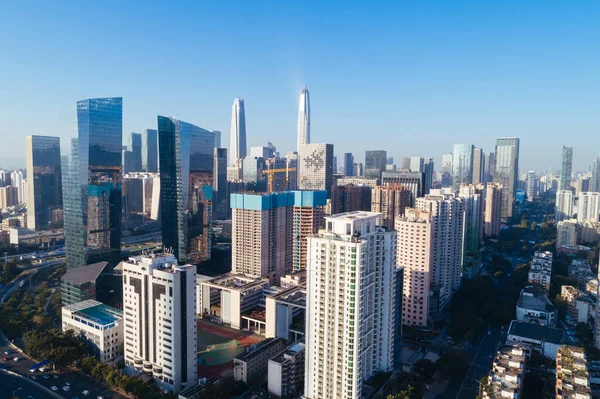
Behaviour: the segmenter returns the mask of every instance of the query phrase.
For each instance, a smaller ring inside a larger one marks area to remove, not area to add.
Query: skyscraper
[[[344,174],[347,176],[353,176],[354,174],[354,158],[352,153],[345,153],[344,156]]]
[[[371,211],[382,213],[382,226],[392,229],[394,228],[396,219],[404,214],[405,209],[411,205],[411,191],[410,189],[399,184],[391,183],[391,184],[376,186],[372,191]]]
[[[475,147],[473,153],[473,170],[472,183],[475,184],[483,183],[485,179],[484,172],[485,174],[484,159],[484,154],[482,149]]]
[[[244,102],[244,98],[236,98],[233,103],[231,121],[230,140],[229,157],[230,155],[229,164],[231,166],[235,166],[237,160],[245,158],[247,155],[246,132]],[[213,144],[214,142],[214,135],[213,137]]]
[[[33,135],[26,137],[26,163],[28,180],[27,189],[27,225],[30,230],[43,230],[48,228],[52,219],[52,210],[62,208],[62,183],[60,149],[60,137],[38,136]]]
[[[157,130],[151,129],[145,129],[142,134],[142,144],[141,148],[142,170],[149,173],[158,173],[158,139]]]
[[[451,174],[453,173],[453,164],[452,166],[453,158],[453,153],[443,153],[442,156],[441,167],[440,171],[443,172],[447,172]]]
[[[132,152],[132,170],[130,170],[134,172],[138,172],[142,171],[142,134],[138,133],[130,133],[128,144],[128,150]]]
[[[519,161],[519,139],[515,137],[510,138],[498,138],[495,149],[495,161],[494,182],[502,184],[502,218],[507,219],[513,217],[514,204],[516,197]]]
[[[489,153],[485,153],[484,156],[484,167],[485,183],[489,183],[494,181],[495,171],[495,155],[494,151]]]
[[[301,145],[306,144],[310,144],[310,97],[308,89],[305,86],[300,93],[298,113],[298,119],[297,148],[299,153]]]
[[[573,148],[564,146],[562,148],[562,158],[561,171],[559,183],[559,190],[571,190],[572,163],[573,153]]]
[[[528,171],[527,174],[527,182],[526,180],[527,188],[527,197],[529,202],[532,202],[534,197],[537,195],[538,189],[538,179],[536,175],[535,171]]]
[[[556,192],[555,213],[555,223],[565,220],[570,219],[573,215],[573,194],[571,190],[560,190]]]
[[[423,169],[424,161],[423,157],[411,157],[410,160],[410,171],[415,172],[423,172]]]
[[[384,150],[367,150],[365,153],[365,171],[364,176],[367,177],[381,178],[381,174],[386,168],[387,156],[387,152]]]
[[[175,393],[197,384],[196,279],[196,268],[193,264],[178,266],[177,260],[172,254],[154,254],[131,257],[123,263],[123,297],[125,310],[123,314],[125,339],[124,344],[125,363],[127,367],[143,371],[152,376],[157,384],[163,388]]]
[[[600,193],[592,192],[582,192],[579,196],[577,219],[579,223],[583,223],[590,220],[596,222],[599,220],[600,208]]]
[[[424,183],[424,194],[428,194],[433,187],[435,169],[434,171],[434,158],[426,157],[424,160],[423,170],[425,182]]]
[[[307,244],[308,246],[307,238],[315,234],[325,226],[325,206],[327,203],[327,195],[326,191],[295,191],[292,206],[293,211],[292,216],[292,271],[306,270],[307,264]]]
[[[306,347],[305,383],[304,396],[311,399],[332,398],[358,399],[362,397],[363,382],[379,371],[386,372],[392,370],[395,332],[396,260],[396,232],[379,227],[381,215],[369,212],[353,212],[326,217],[325,228],[316,235],[308,238],[308,252],[305,343]]]
[[[464,244],[465,252],[472,256],[476,256],[479,249],[479,246],[483,239],[483,185],[464,185],[460,187],[459,196],[461,198],[464,210],[464,215],[465,221],[464,226]]]
[[[491,237],[499,237],[501,225],[502,202],[503,191],[501,183],[488,183],[486,186],[484,219],[484,231],[486,236]]]
[[[215,219],[222,220],[227,218],[229,198],[227,191],[227,149],[223,148],[214,148],[214,155],[213,178],[213,218]]]
[[[72,138],[70,155],[63,157],[62,176],[66,261],[68,267],[77,267],[99,260],[104,260],[115,265],[120,259],[122,204],[121,188],[122,114],[122,98],[102,98],[82,100],[77,103],[78,138]]]
[[[590,190],[590,191],[595,192],[600,192],[600,158],[598,158],[593,161],[591,169]]]
[[[17,200],[19,204],[24,203],[23,198],[24,198],[23,187],[23,183],[24,179],[23,172],[20,170],[16,170],[11,173],[11,184],[12,186],[17,188],[18,198],[18,200]]]
[[[395,183],[411,189],[411,201],[410,206],[414,206],[416,199],[425,195],[424,191],[425,187],[425,174],[420,172],[396,171],[395,172],[389,171],[382,172],[382,183],[383,185]]]
[[[302,145],[299,152],[299,168],[298,187],[302,190],[327,190],[329,197],[333,183],[333,144],[311,144]]]
[[[331,202],[331,214],[355,211],[369,211],[371,208],[371,187],[362,185],[346,184],[348,185],[335,185],[332,187]]]
[[[163,247],[171,249],[180,262],[190,261],[196,263],[210,258],[210,222],[206,207],[211,206],[210,216],[212,219],[212,195],[214,152],[214,134],[210,131],[177,119],[158,116],[158,125],[160,176],[160,206]]]
[[[474,146],[471,144],[454,144],[453,159],[452,163],[453,167],[453,188],[457,191],[461,184],[471,184],[473,179],[473,162]]]

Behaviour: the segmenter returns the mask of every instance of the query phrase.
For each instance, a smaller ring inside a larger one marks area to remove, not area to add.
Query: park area
[[[244,331],[235,330],[228,327],[219,325],[203,320],[197,320],[197,350],[198,377],[202,378],[213,377],[222,378],[232,373],[233,358],[243,352],[249,347],[261,341],[264,337]]]

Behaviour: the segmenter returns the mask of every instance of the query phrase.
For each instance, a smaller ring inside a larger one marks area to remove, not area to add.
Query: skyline
[[[5,153],[21,155],[0,158],[0,167],[24,166],[25,136],[32,134],[61,137],[63,146],[76,129],[75,105],[80,99],[119,96],[124,98],[123,135],[156,128],[156,115],[171,115],[207,129],[223,131],[222,143],[229,143],[230,102],[236,97],[245,98],[248,147],[273,142],[283,154],[296,147],[298,93],[305,84],[311,92],[311,142],[334,144],[337,158],[351,151],[358,162],[364,161],[364,150],[386,149],[398,165],[402,156],[433,156],[438,170],[442,153],[451,152],[455,143],[470,143],[490,153],[498,136],[521,138],[521,172],[560,168],[562,145],[574,146],[573,170],[586,170],[600,153],[599,125],[600,83],[596,75],[600,58],[593,50],[600,34],[596,21],[600,5],[590,2],[544,8],[532,4],[472,5],[465,3],[426,5],[390,5],[382,12],[383,5],[355,5],[342,9],[332,5],[264,4],[260,7],[240,3],[238,15],[223,12],[230,6],[189,4],[180,10],[154,3],[142,8],[132,4],[81,5],[78,9],[40,4],[35,13],[18,4],[4,5],[0,34],[12,38],[6,45],[11,61],[3,66],[5,80],[0,105],[5,122],[0,129],[0,136],[15,138],[6,142]],[[159,47],[169,45],[169,50],[190,55],[170,63]],[[62,17],[66,24],[52,24],[53,17]],[[167,11],[177,23],[163,22]],[[202,16],[200,28],[194,21]],[[141,29],[152,24],[156,30]]]

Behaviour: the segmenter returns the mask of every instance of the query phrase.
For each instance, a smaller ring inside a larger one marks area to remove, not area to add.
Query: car
[[[70,387],[71,385],[71,383],[69,382],[65,382],[65,385]]]
[[[4,350],[4,354],[8,355],[12,352],[9,350],[5,351]]]
[[[86,396],[88,396],[90,392],[88,390],[84,390],[83,392],[82,390],[82,394]]]
[[[67,392],[70,391],[71,388],[68,386],[64,386],[62,387],[63,391]]]
[[[97,396],[97,399],[104,399],[103,396]]]
[[[33,380],[37,380],[38,378],[34,375],[33,374],[30,378]]]
[[[8,358],[7,357],[3,357],[2,360],[6,362],[7,360],[8,362]]]
[[[45,373],[46,369],[45,367],[41,367],[40,369],[39,367],[39,371],[43,373],[44,371]]]
[[[56,374],[54,374],[53,377],[55,379],[59,379],[59,376]]]
[[[58,387],[56,386],[52,386],[51,389],[53,391],[57,391],[58,389]]]
[[[16,362],[20,359],[17,357],[13,358],[14,361]]]
[[[48,379],[51,377],[49,375],[45,374],[43,376],[44,379]]]

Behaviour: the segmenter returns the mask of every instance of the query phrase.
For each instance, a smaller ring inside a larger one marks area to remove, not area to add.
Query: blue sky
[[[248,145],[261,145],[271,140],[283,153],[295,148],[298,93],[304,84],[311,91],[312,141],[333,143],[339,160],[345,151],[362,160],[365,149],[385,149],[399,161],[402,156],[435,156],[438,164],[442,153],[451,151],[453,143],[469,142],[492,152],[496,136],[517,136],[521,138],[521,170],[559,168],[561,144],[574,145],[574,169],[585,170],[600,153],[600,2],[584,1],[517,1],[341,2],[291,1],[166,2],[154,1],[84,1],[4,2],[0,7],[0,107],[2,148],[0,152],[0,167],[24,165],[24,137],[29,134],[58,135],[66,139],[75,129],[75,101],[91,97],[118,96],[124,97],[124,135],[156,126],[156,114],[175,116],[205,128],[223,130],[223,145],[227,145],[231,104],[238,95],[246,99]]]

